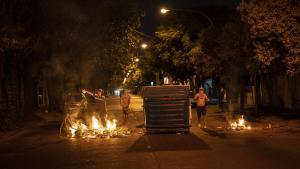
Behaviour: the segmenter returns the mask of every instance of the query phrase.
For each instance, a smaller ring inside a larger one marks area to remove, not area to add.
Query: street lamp
[[[141,47],[144,49],[148,47],[149,46],[145,43],[144,43],[140,45],[142,46]]]
[[[212,27],[213,25],[213,23],[210,17],[209,17],[204,13],[202,11],[189,9],[173,9],[161,8],[160,11],[161,14],[165,14],[171,11],[185,12],[196,13],[200,14],[206,18],[209,22]]]
[[[169,10],[165,8],[161,8],[160,12],[163,14],[165,14],[170,11],[171,10]]]

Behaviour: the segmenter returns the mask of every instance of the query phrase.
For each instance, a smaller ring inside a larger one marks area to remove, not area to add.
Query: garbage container
[[[147,86],[143,87],[142,96],[143,96],[145,116],[146,131],[149,133],[154,132],[189,132],[189,126],[190,128],[189,119],[190,104],[189,95],[189,86],[175,85],[171,85],[169,86]]]

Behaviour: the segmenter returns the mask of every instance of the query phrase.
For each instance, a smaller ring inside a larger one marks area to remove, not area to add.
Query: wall
[[[280,76],[267,77],[263,77],[261,80],[261,105],[264,107],[271,108],[275,110],[277,109],[280,113],[285,113],[284,110],[286,110],[294,112],[299,113],[300,107],[300,79],[299,75],[298,75],[294,77],[289,77],[285,75],[278,75]]]

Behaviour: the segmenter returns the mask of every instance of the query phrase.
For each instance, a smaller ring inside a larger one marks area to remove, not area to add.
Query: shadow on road
[[[33,137],[42,136],[49,136],[51,134],[57,134],[55,135],[59,136],[59,132],[60,122],[50,122],[44,125],[38,125],[34,127],[22,130],[21,132],[16,135],[18,139],[19,138]]]
[[[210,115],[210,117],[211,117],[215,120],[224,122],[225,120],[225,119],[224,115],[219,112],[215,113],[214,115]]]
[[[189,151],[196,150],[211,150],[210,146],[203,141],[203,140],[191,133],[189,134],[184,134],[180,135],[172,134],[147,135],[144,135],[139,138],[127,151],[128,152],[140,152],[159,151],[184,151],[191,150]]]
[[[203,131],[207,133],[208,135],[216,137],[223,138],[223,139],[227,138],[226,133],[225,133],[222,131],[218,131],[210,129],[204,129]]]

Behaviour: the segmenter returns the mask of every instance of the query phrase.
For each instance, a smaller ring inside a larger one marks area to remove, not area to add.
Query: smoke
[[[37,41],[36,53],[40,55],[40,71],[49,83],[51,81],[51,87],[55,85],[59,88],[65,88],[65,90],[72,88],[76,90],[81,87],[92,89],[100,87],[106,89],[119,64],[115,62],[122,60],[121,56],[111,54],[119,49],[116,44],[123,44],[127,36],[126,28],[137,23],[136,18],[129,12],[132,11],[132,3],[124,0],[61,0],[57,1],[37,0],[31,0],[33,5],[31,7],[33,15],[30,19],[29,28],[30,32]]]
[[[43,0],[38,2],[41,9],[41,17],[39,21],[41,30],[40,34],[45,37],[46,42],[50,45],[46,47],[50,49],[50,57],[46,65],[44,73],[46,77],[60,79],[65,82],[67,86],[75,87],[79,85],[84,86],[89,86],[93,80],[91,78],[95,75],[97,65],[103,60],[103,48],[100,47],[105,45],[105,32],[107,23],[112,21],[106,19],[104,14],[103,16],[101,3],[92,4],[92,3],[78,1],[68,0],[54,1],[56,2]],[[99,86],[100,84],[96,82],[93,86]],[[97,6],[99,12],[95,11]],[[96,7],[91,8],[94,4]]]

